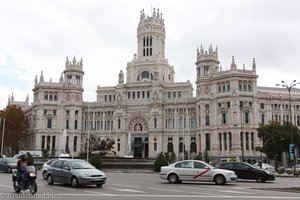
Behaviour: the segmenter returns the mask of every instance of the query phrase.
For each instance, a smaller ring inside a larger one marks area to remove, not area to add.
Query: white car
[[[258,163],[253,164],[258,168],[261,169],[269,171],[273,173],[277,172],[276,171],[274,167],[270,165],[265,163],[260,163],[262,164]]]
[[[218,185],[223,185],[230,182],[234,181],[234,183],[237,179],[237,176],[234,171],[222,169],[218,169],[207,163],[203,161],[195,160],[183,160],[185,161],[180,161],[172,164],[168,166],[165,166],[161,167],[161,171],[159,174],[161,179],[167,180],[171,183],[179,183],[183,181],[187,181],[214,182]]]

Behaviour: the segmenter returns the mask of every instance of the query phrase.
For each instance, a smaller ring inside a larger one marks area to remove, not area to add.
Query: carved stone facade
[[[24,144],[27,148],[34,150],[48,149],[50,151],[56,150],[56,154],[60,153],[62,130],[67,129],[67,141],[66,145],[73,156],[86,149],[88,136],[92,134],[96,139],[115,139],[114,151],[120,156],[125,156],[130,142],[134,157],[156,157],[158,153],[172,151],[180,158],[184,156],[184,151],[191,152],[190,157],[207,150],[210,159],[217,159],[223,157],[242,157],[246,159],[260,159],[261,154],[255,150],[262,145],[258,138],[256,130],[260,124],[265,124],[272,120],[287,121],[289,117],[289,100],[288,91],[284,88],[269,88],[257,86],[256,62],[253,58],[251,70],[236,67],[234,57],[228,70],[223,70],[218,59],[218,49],[213,49],[211,45],[206,52],[202,46],[196,52],[196,96],[193,95],[193,87],[190,81],[182,82],[174,82],[175,68],[170,65],[165,57],[165,26],[160,11],[154,9],[152,16],[145,16],[144,11],[141,12],[140,20],[137,31],[137,52],[131,61],[127,63],[126,72],[126,83],[122,69],[117,77],[117,85],[109,87],[97,87],[96,94],[97,102],[84,102],[82,98],[83,94],[82,82],[84,73],[82,59],[78,63],[75,57],[71,63],[67,57],[66,67],[58,83],[45,82],[42,73],[39,81],[35,80],[33,104],[25,112],[30,123],[27,140]],[[300,90],[293,88],[291,95],[292,113],[293,123],[300,126]],[[192,68],[187,66],[187,70]]]

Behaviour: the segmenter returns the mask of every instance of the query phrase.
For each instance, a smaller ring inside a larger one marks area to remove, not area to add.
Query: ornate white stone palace
[[[179,82],[174,82],[175,68],[169,64],[165,54],[165,26],[160,11],[154,9],[152,16],[145,16],[144,11],[141,12],[137,32],[137,52],[131,61],[127,63],[126,72],[120,71],[117,84],[110,87],[97,87],[97,102],[83,102],[83,79],[84,71],[82,58],[78,62],[75,57],[71,60],[66,59],[65,68],[58,82],[44,82],[43,72],[39,79],[35,78],[33,103],[25,109],[27,118],[30,123],[27,138],[23,145],[25,149],[37,150],[46,149],[58,153],[61,145],[63,129],[67,129],[67,147],[74,156],[85,150],[89,134],[99,139],[115,139],[114,149],[119,156],[127,155],[128,137],[130,132],[133,157],[156,157],[157,153],[174,151],[181,159],[184,151],[192,152],[191,157],[206,150],[211,159],[217,159],[221,157],[243,157],[247,159],[260,159],[261,154],[255,150],[262,145],[258,138],[256,129],[261,125],[273,120],[282,122],[289,120],[289,97],[287,88],[269,88],[257,86],[256,62],[253,58],[252,69],[238,68],[233,57],[228,71],[219,66],[218,49],[211,46],[206,50],[202,47],[196,51],[196,96],[193,96],[193,87],[191,81]],[[293,123],[300,127],[300,89],[293,88],[291,95],[292,113]],[[9,99],[9,103],[14,103],[13,99]]]

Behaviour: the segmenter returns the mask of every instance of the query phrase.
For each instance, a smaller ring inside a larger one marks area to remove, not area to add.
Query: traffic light
[[[294,144],[290,144],[289,146],[290,154],[290,159],[293,160],[294,160],[295,154],[295,145]]]

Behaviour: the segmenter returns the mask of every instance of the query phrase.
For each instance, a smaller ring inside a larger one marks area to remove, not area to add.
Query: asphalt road
[[[41,172],[39,171],[37,182],[38,186],[38,191],[35,196],[31,196],[28,191],[23,192],[19,194],[14,193],[11,180],[11,174],[4,173],[0,173],[0,200],[13,199],[38,199],[85,200],[91,199],[114,200],[154,200],[152,199],[168,200],[181,199],[179,200],[194,199],[214,200],[223,199],[278,199],[300,199],[300,193],[281,192],[268,189],[260,190],[263,188],[273,188],[296,187],[300,187],[300,178],[277,178],[275,182],[257,183],[254,181],[240,181],[222,186],[218,186],[213,183],[193,183],[171,184],[159,178],[158,174],[154,173],[137,173],[105,172],[108,178],[106,184],[104,184],[102,188],[97,188],[94,186],[86,186],[77,188],[73,188],[70,186],[56,183],[50,186],[45,180],[42,180]]]

